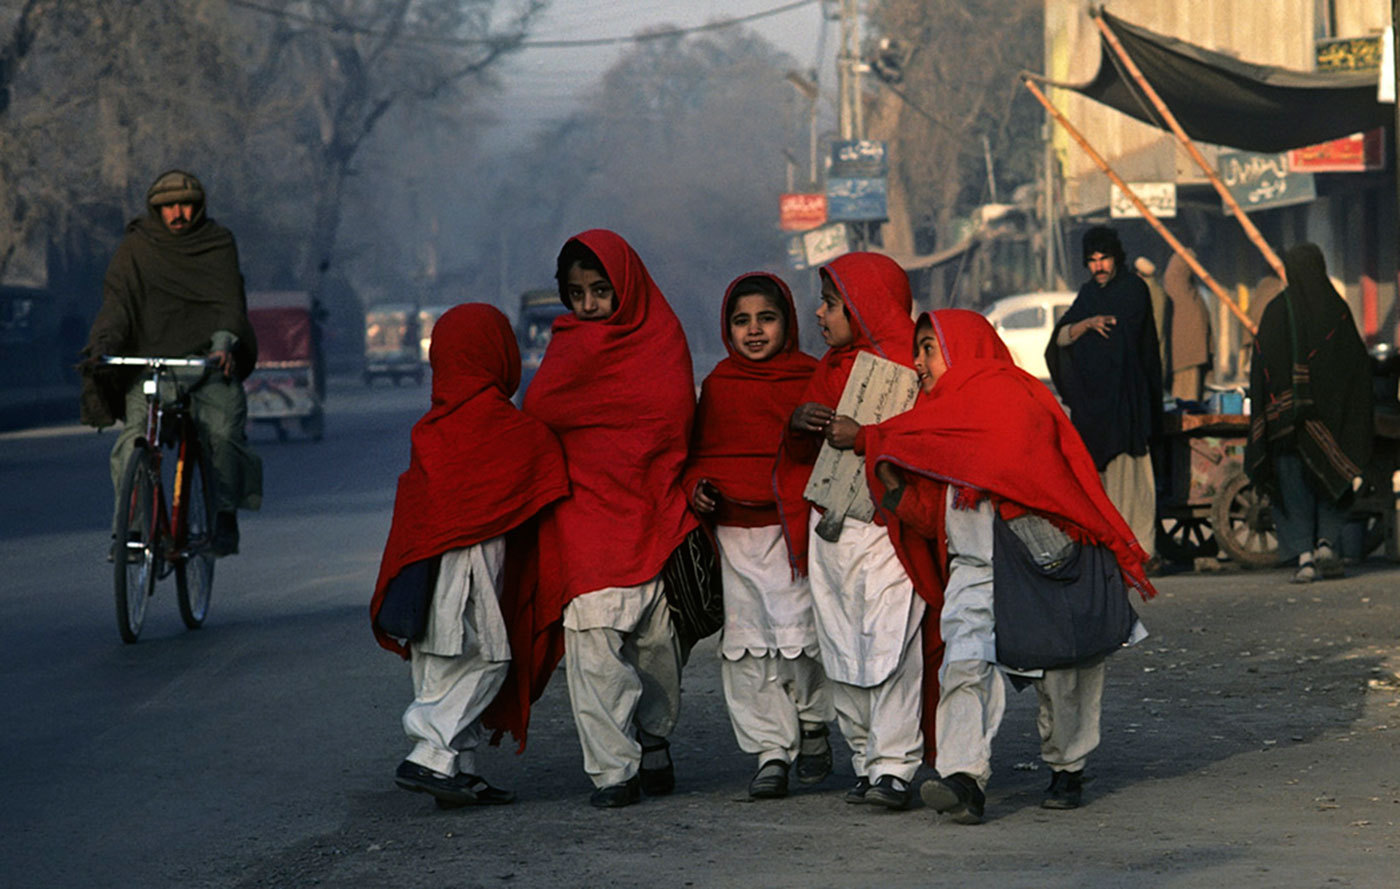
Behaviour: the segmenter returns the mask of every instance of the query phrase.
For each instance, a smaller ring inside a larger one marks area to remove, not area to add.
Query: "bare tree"
[[[876,33],[871,44],[887,39],[894,83],[879,94],[877,116],[885,121],[895,163],[890,175],[899,177],[915,227],[932,227],[940,247],[950,246],[954,219],[990,199],[983,138],[988,142],[999,190],[1008,195],[1014,185],[1033,180],[1039,113],[1034,102],[1018,88],[1017,71],[1041,68],[1043,3],[1038,0],[878,0],[869,14]]]

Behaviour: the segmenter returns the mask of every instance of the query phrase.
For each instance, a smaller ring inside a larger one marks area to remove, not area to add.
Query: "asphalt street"
[[[562,678],[557,676],[536,710],[528,750],[491,749],[481,759],[488,778],[520,794],[514,806],[446,812],[393,786],[393,769],[408,749],[398,721],[410,693],[407,665],[373,644],[366,609],[389,520],[396,478],[408,461],[408,428],[427,406],[427,387],[373,388],[333,379],[324,441],[279,441],[256,433],[266,472],[264,509],[243,517],[242,553],[217,565],[212,611],[203,630],[187,631],[179,620],[172,581],[159,586],[140,643],[125,646],[117,635],[106,546],[112,493],[105,458],[114,434],[61,426],[0,435],[0,599],[4,604],[0,700],[0,887],[754,887],[1398,887],[1400,883],[1400,567],[1374,556],[1342,580],[1292,587],[1282,571],[1182,573],[1160,579],[1161,596],[1139,609],[1152,636],[1110,660],[1102,746],[1091,761],[1083,809],[1058,813],[1037,806],[1049,773],[1038,762],[1033,693],[1013,694],[996,748],[985,825],[951,825],[922,807],[894,814],[842,803],[853,773],[839,740],[836,775],[785,800],[751,801],[745,787],[756,763],[737,749],[724,709],[713,639],[698,647],[686,672],[683,716],[673,738],[677,793],[617,811],[593,811]]]

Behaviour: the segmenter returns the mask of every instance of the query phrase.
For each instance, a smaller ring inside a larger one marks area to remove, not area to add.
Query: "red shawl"
[[[910,367],[913,341],[912,296],[907,274],[892,258],[876,253],[859,252],[842,255],[821,269],[841,294],[850,315],[853,340],[848,345],[827,349],[797,404],[816,402],[834,408],[839,402],[857,355],[863,350]],[[793,432],[786,428],[776,474],[783,528],[793,569],[803,574],[806,570],[808,528],[806,511],[789,513],[785,505],[801,498],[822,443],[819,435]]]
[[[923,627],[926,664],[941,664],[942,646],[936,615],[941,612],[948,565],[944,519],[947,485],[955,486],[958,504],[970,506],[989,496],[1007,518],[1030,511],[1046,516],[1077,540],[1106,546],[1115,554],[1126,583],[1145,598],[1155,595],[1142,567],[1148,557],[1104,492],[1095,464],[1073,426],[1045,385],[1015,366],[1005,346],[985,318],[968,310],[941,310],[930,315],[948,370],[909,412],[863,430],[868,481],[878,504],[885,491],[873,472],[878,462],[887,461],[904,469],[908,486],[895,513],[883,510],[896,551],[919,592],[934,611]],[[930,739],[938,692],[936,667],[925,672],[925,736]],[[931,743],[925,757],[931,762],[934,754]]]
[[[458,305],[441,316],[434,329],[430,357],[432,368],[432,407],[412,428],[410,466],[399,478],[392,523],[370,608],[372,625],[382,604],[386,586],[407,564],[500,536],[522,524],[547,504],[568,494],[568,483],[560,444],[545,425],[517,410],[510,400],[520,380],[521,364],[516,338],[505,315],[486,304]],[[374,627],[378,644],[407,658],[408,653],[403,644]]]
[[[755,271],[738,276],[726,290],[721,313],[721,334],[729,356],[720,362],[702,384],[690,460],[684,475],[683,488],[689,494],[702,478],[711,480],[723,496],[713,516],[716,524],[755,528],[779,523],[774,480],[774,462],[790,416],[797,405],[817,362],[799,349],[797,316],[789,287],[775,275]],[[736,283],[752,276],[765,276],[777,285],[786,301],[788,323],[784,348],[766,361],[754,361],[733,348],[728,320]],[[800,495],[805,478],[797,487],[797,496],[784,507],[792,515],[802,514],[805,527],[806,505]]]
[[[640,585],[658,575],[670,554],[698,524],[679,485],[691,432],[695,400],[691,360],[682,327],[634,249],[616,233],[595,228],[574,237],[599,257],[618,300],[614,313],[603,320],[583,321],[568,313],[554,320],[551,340],[525,397],[524,412],[542,421],[559,436],[566,456],[572,495],[540,514],[537,561],[525,567],[538,571],[538,589],[527,610],[512,618],[513,656],[529,659],[529,695],[505,703],[501,694],[483,719],[487,727],[511,730],[523,745],[530,701],[537,699],[562,655],[562,616],[565,605],[576,596],[604,588]]]

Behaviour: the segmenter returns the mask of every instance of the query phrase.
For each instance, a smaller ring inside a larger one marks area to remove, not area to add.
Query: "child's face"
[[[843,298],[831,280],[822,276],[821,299],[815,312],[824,341],[832,348],[848,345],[853,341],[854,337],[850,322],[845,313]]]
[[[921,325],[916,329],[914,364],[920,382],[921,390],[925,393],[930,393],[938,381],[948,368],[936,335],[932,327],[928,325]]]
[[[735,298],[731,306],[729,318],[729,336],[734,349],[743,356],[754,361],[764,361],[776,355],[785,346],[786,336],[784,316],[769,296],[762,294],[745,294]]]
[[[565,293],[574,314],[579,320],[604,320],[612,314],[616,306],[615,290],[609,280],[595,271],[586,269],[576,263],[569,269],[566,284]]]

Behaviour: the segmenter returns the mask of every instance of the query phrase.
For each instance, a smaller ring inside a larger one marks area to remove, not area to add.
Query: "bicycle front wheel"
[[[214,530],[213,496],[208,462],[201,451],[186,465],[187,485],[183,500],[185,515],[186,539],[183,557],[176,563],[176,580],[180,615],[187,628],[194,629],[201,627],[207,615],[211,597],[215,558],[212,541]]]
[[[158,536],[156,529],[160,508],[155,466],[150,453],[139,445],[133,452],[124,472],[118,500],[113,551],[116,616],[119,631],[124,642],[133,643],[137,641],[143,625],[148,602],[153,593],[158,571]]]

